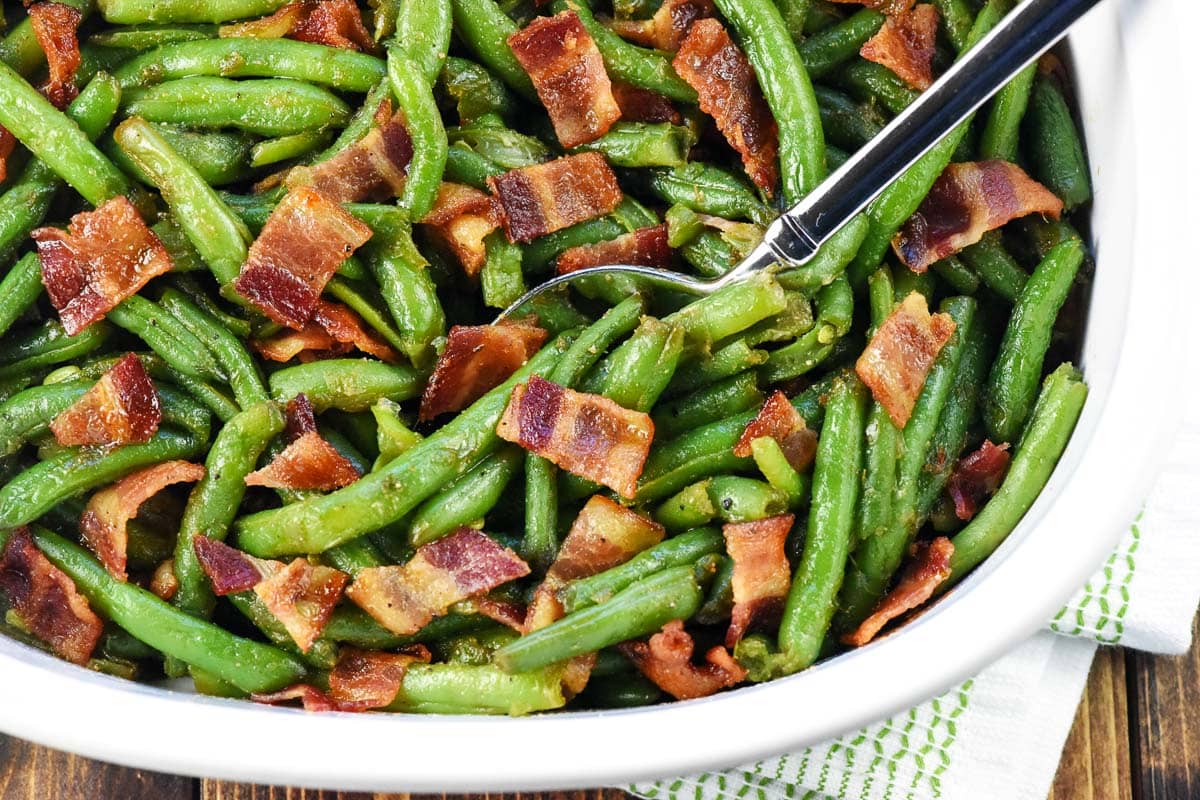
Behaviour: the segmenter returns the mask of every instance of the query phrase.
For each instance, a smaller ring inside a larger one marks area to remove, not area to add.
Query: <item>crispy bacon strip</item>
[[[507,379],[540,349],[548,336],[548,332],[525,321],[490,325],[451,327],[445,347],[425,388],[419,412],[419,420],[427,421],[443,413],[461,410]]]
[[[409,651],[396,653],[369,651],[348,647],[342,649],[337,663],[329,676],[329,695],[339,711],[364,711],[385,707],[392,703],[400,689],[409,666],[414,663],[428,663],[431,658],[430,651],[419,645]]]
[[[304,434],[317,431],[315,412],[310,400],[305,394],[300,393],[287,402],[285,409],[285,436],[289,442],[294,441]]]
[[[308,684],[296,684],[273,693],[252,693],[250,697],[252,701],[270,705],[281,705],[296,700],[300,700],[305,711],[316,712],[339,711],[337,704],[328,695],[317,688]]]
[[[178,460],[163,462],[131,473],[110,486],[98,492],[91,497],[80,519],[80,532],[84,541],[114,578],[120,581],[127,581],[127,548],[128,542],[127,523],[136,516],[141,505],[169,485],[184,482],[196,482],[205,476],[205,468],[201,465]]]
[[[161,599],[168,601],[172,599],[179,589],[179,583],[175,572],[173,559],[166,559],[157,566],[151,577],[148,588]]]
[[[893,249],[906,266],[917,272],[924,272],[934,263],[979,241],[984,234],[1022,216],[1038,213],[1057,219],[1063,208],[1062,201],[1046,188],[1031,178],[1017,165],[1001,160],[979,162],[953,163],[941,174],[915,214],[908,220],[892,240]]]
[[[776,391],[768,399],[756,417],[746,427],[733,449],[734,454],[740,457],[748,457],[752,455],[751,446],[754,440],[761,437],[770,437],[779,444],[790,465],[798,472],[803,472],[812,462],[815,457],[817,444],[817,434],[806,427],[805,421],[782,391]]]
[[[658,93],[619,81],[613,81],[612,90],[614,98],[621,112],[622,119],[633,122],[681,124],[682,116],[668,98]]]
[[[604,397],[572,391],[534,375],[528,382],[515,388],[497,429],[499,436],[551,461],[563,469],[608,487],[627,499],[633,497],[653,438],[654,426],[649,415],[624,408]]]
[[[321,326],[311,321],[298,331],[286,331],[265,339],[256,339],[251,341],[252,346],[265,359],[283,363],[295,358],[305,361],[328,357],[335,357],[350,352],[351,345],[337,342]]]
[[[722,647],[713,647],[705,655],[705,664],[697,665],[692,662],[695,644],[690,634],[686,632],[682,621],[676,620],[665,625],[662,631],[650,637],[648,642],[635,641],[619,645],[621,650],[647,678],[669,694],[680,700],[707,696],[745,680],[748,672]]]
[[[842,642],[857,647],[867,644],[892,620],[920,606],[932,597],[936,590],[951,574],[950,561],[955,548],[949,538],[939,537],[930,542],[920,542],[914,545],[913,559],[905,569],[895,587],[881,601],[871,616],[864,620],[856,630],[843,637]]]
[[[210,580],[214,594],[221,596],[249,591],[261,582],[276,573],[284,565],[280,562],[253,557],[222,542],[203,535],[197,535],[193,541],[193,548],[201,567]]]
[[[622,37],[641,45],[668,52],[676,52],[690,29],[697,20],[715,16],[716,9],[712,0],[665,0],[650,20],[614,20],[610,27]]]
[[[794,515],[788,514],[749,522],[724,524],[723,529],[728,554],[733,561],[732,589],[734,602],[731,621],[725,640],[726,647],[732,648],[753,626],[776,622],[791,584],[791,570],[785,552],[785,544],[794,522]]]
[[[998,489],[1010,462],[1009,445],[1005,443],[997,445],[986,439],[977,450],[961,458],[955,467],[948,481],[946,489],[954,503],[956,515],[961,520],[970,520],[975,516],[981,503]]]
[[[453,252],[469,277],[477,277],[486,260],[485,237],[500,227],[500,217],[495,204],[490,196],[472,187],[443,181],[433,208],[421,222],[429,225],[435,236]]]
[[[81,445],[98,445],[107,446],[137,442],[148,442],[156,433],[162,417],[160,402],[155,386],[136,354],[128,353],[111,368],[80,398],[51,421],[50,428],[58,443],[66,446]]]
[[[370,51],[374,49],[373,41],[362,20],[361,14],[353,0],[301,0],[287,4],[269,16],[256,20],[223,26],[220,30],[221,37],[288,38],[345,49]]]
[[[69,577],[50,562],[35,545],[27,528],[22,527],[12,531],[0,557],[0,587],[20,625],[31,634],[48,644],[55,654],[78,665],[87,663],[102,633],[103,624]]]
[[[883,405],[895,425],[901,429],[906,425],[930,370],[939,352],[954,333],[956,323],[945,313],[930,314],[924,296],[912,291],[879,327],[856,363],[856,371],[861,380],[870,388],[876,401]]]
[[[344,487],[358,480],[360,474],[355,466],[314,430],[302,434],[293,441],[266,466],[247,475],[245,479],[246,485],[297,490],[314,490],[329,491]]]
[[[839,3],[853,3],[862,5],[890,16],[902,13],[906,11],[912,7],[914,0],[832,0],[832,2]]]
[[[80,11],[66,4],[55,2],[40,2],[29,6],[28,13],[32,29],[38,42],[46,56],[49,74],[47,82],[42,86],[42,92],[58,109],[64,109],[79,94],[74,80],[81,63],[81,54],[77,33],[84,16]]]
[[[0,182],[7,180],[8,174],[8,160],[14,151],[17,143],[15,136],[6,128],[0,126]]]
[[[565,612],[557,596],[558,591],[570,581],[593,575],[625,562],[638,553],[662,541],[665,532],[661,526],[602,495],[595,495],[590,498],[574,521],[543,581],[536,591],[525,619],[525,631],[532,631],[542,628],[561,617]]]
[[[413,153],[413,145],[401,114],[392,114],[390,99],[381,104],[374,127],[360,140],[331,158],[311,167],[296,167],[287,174],[286,183],[289,188],[308,185],[333,202],[384,201],[397,196],[402,192]]]
[[[667,225],[663,225],[641,228],[608,241],[568,248],[557,257],[557,270],[560,275],[589,267],[613,264],[639,265],[665,268],[670,266],[672,255],[667,236]]]
[[[507,41],[515,57],[530,77],[539,97],[549,114],[560,144],[567,149],[593,141],[606,133],[621,116],[599,49],[574,10],[565,10],[551,17],[536,17],[524,28],[510,35]]]
[[[99,319],[122,301],[136,293],[151,279],[172,269],[172,260],[161,241],[146,225],[130,201],[121,195],[109,200],[92,212],[82,212],[73,216],[66,231],[55,228],[38,228],[31,233],[41,258],[43,283],[67,333],[74,335]]]
[[[251,245],[247,259],[234,283],[234,288],[274,321],[295,328],[301,328],[312,316],[325,285],[343,261],[372,236],[371,229],[315,190],[308,187],[298,187],[291,190],[273,211],[255,242]]]
[[[483,594],[505,583],[529,574],[530,567],[514,553],[479,531],[464,527],[447,536],[420,547],[405,565],[369,568],[360,572],[345,594],[388,630],[400,635],[414,634],[436,617],[444,614],[454,603]]]
[[[318,299],[310,322],[298,331],[286,331],[266,339],[252,341],[254,348],[267,359],[282,362],[298,357],[303,361],[317,358],[344,354],[355,348],[388,363],[395,363],[400,357],[398,353],[374,333],[367,330],[361,318],[346,306],[322,299]]]
[[[307,652],[320,634],[341,597],[349,577],[344,573],[330,567],[313,564],[303,558],[296,558],[254,586],[253,590],[266,607],[282,624],[302,652]]]
[[[504,228],[511,242],[526,242],[583,221],[604,215],[614,210],[624,197],[605,158],[599,153],[587,152],[513,170],[498,176],[488,178],[488,185],[502,207]]]
[[[888,17],[879,31],[863,45],[859,53],[863,58],[886,67],[912,87],[923,91],[933,84],[932,61],[936,47],[936,35],[939,19],[937,8],[930,4],[919,4],[911,9]]]
[[[757,82],[753,69],[745,55],[736,45],[720,22],[715,19],[702,19],[692,24],[672,63],[680,76],[698,92],[700,109],[712,117],[728,142],[741,156],[746,172],[757,185],[770,195],[778,182],[778,129]]]

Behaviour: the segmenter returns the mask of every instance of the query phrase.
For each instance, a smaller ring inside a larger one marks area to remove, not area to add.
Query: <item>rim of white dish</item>
[[[1075,435],[1044,493],[1001,549],[942,601],[898,632],[797,675],[699,700],[621,711],[559,713],[520,719],[394,715],[313,714],[206,697],[125,681],[74,667],[12,640],[0,638],[0,729],[47,745],[142,768],[257,782],[359,790],[461,791],[569,788],[640,780],[733,766],[842,734],[931,697],[965,678],[1041,627],[1105,557],[1136,513],[1179,414],[1174,364],[1180,364],[1181,292],[1162,292],[1182,271],[1162,248],[1173,212],[1149,178],[1176,148],[1161,146],[1161,118],[1134,112],[1125,46],[1157,4],[1129,2],[1119,9],[1111,3],[1093,12],[1072,35],[1076,67],[1098,194],[1093,217],[1097,262],[1083,366],[1092,391]]]

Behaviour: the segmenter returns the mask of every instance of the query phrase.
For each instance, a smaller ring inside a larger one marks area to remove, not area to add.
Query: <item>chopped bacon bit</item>
[[[253,557],[222,542],[203,535],[197,535],[193,541],[193,548],[201,567],[210,580],[214,594],[223,596],[252,590],[259,583],[277,572],[284,565],[280,562]]]
[[[17,141],[14,135],[6,128],[0,126],[0,182],[7,180],[8,174],[8,161],[15,149]]]
[[[916,272],[924,272],[934,263],[978,242],[984,234],[1022,216],[1038,213],[1057,219],[1063,208],[1062,201],[1042,185],[1031,178],[1017,165],[1001,160],[950,164],[939,177],[917,211],[904,225],[892,240],[893,249],[906,266]]]
[[[552,161],[512,170],[501,175],[488,178],[488,184],[503,209],[503,222],[508,238],[514,242],[526,242],[583,221],[608,214],[618,206],[623,197],[615,175],[602,155],[595,151],[562,157]]]
[[[269,16],[260,19],[224,26],[220,30],[220,37],[287,38],[351,50],[374,50],[373,41],[353,0],[299,0],[284,6]]]
[[[312,320],[320,326],[338,343],[352,345],[362,352],[389,363],[396,363],[400,358],[399,354],[377,336],[366,329],[363,320],[347,306],[321,299],[317,301]]]
[[[536,591],[525,621],[525,631],[538,630],[563,616],[563,608],[557,597],[558,591],[570,581],[594,575],[625,562],[638,553],[662,541],[665,532],[661,526],[602,495],[593,495],[574,521],[543,581]]]
[[[672,255],[667,236],[667,226],[663,224],[656,226],[641,228],[611,240],[569,248],[559,255],[557,261],[557,272],[563,274],[590,267],[615,264],[639,265],[665,268],[670,266]]]
[[[348,579],[346,574],[330,567],[312,564],[303,558],[297,558],[254,586],[254,592],[269,610],[280,622],[302,652],[307,652],[320,634],[341,597]]]
[[[612,86],[613,96],[621,112],[622,119],[633,122],[681,124],[682,116],[668,98],[655,92],[619,81],[613,81]]]
[[[138,442],[148,442],[156,433],[162,417],[160,401],[155,387],[137,355],[130,353],[123,357],[74,403],[51,421],[50,428],[59,444],[67,446],[80,445],[98,445],[107,446]]]
[[[420,222],[427,224],[441,226],[465,214],[488,216],[494,214],[494,205],[491,197],[478,189],[467,185],[450,182],[442,182],[433,206],[430,211]]]
[[[221,26],[218,34],[223,38],[262,38],[271,39],[287,37],[306,14],[305,4],[302,0],[284,5],[272,14],[261,18]]]
[[[84,541],[114,578],[126,582],[127,548],[128,541],[127,522],[135,517],[141,505],[168,485],[184,482],[196,482],[205,476],[204,466],[180,460],[164,462],[144,468],[128,475],[91,497],[80,519],[80,532]]]
[[[343,648],[336,665],[329,675],[329,695],[339,711],[366,711],[387,706],[393,702],[402,685],[408,667],[414,663],[428,663],[431,658],[430,651],[419,645],[410,652],[390,653],[361,650],[350,647]]]
[[[499,623],[519,633],[525,633],[526,607],[517,603],[492,598],[484,596],[463,601],[455,605],[455,611],[462,613],[471,613],[480,615]]]
[[[376,567],[361,570],[345,594],[388,630],[399,635],[414,634],[436,617],[444,614],[455,603],[487,592],[501,585],[529,574],[530,567],[514,553],[477,530],[461,527],[454,533],[418,548],[412,559],[404,565]]]
[[[316,432],[312,431],[303,434],[293,441],[266,466],[247,475],[245,479],[246,485],[297,490],[314,490],[329,491],[346,486],[358,480],[360,474],[354,465]]]
[[[367,330],[361,318],[346,306],[322,299],[318,299],[310,322],[298,331],[286,331],[270,338],[252,342],[255,349],[266,358],[277,361],[287,361],[297,356],[303,361],[344,354],[355,348],[388,363],[394,363],[400,359],[399,354],[375,334]]]
[[[51,563],[35,545],[27,528],[21,527],[12,531],[0,557],[0,588],[22,627],[35,637],[47,643],[58,656],[77,664],[87,663],[102,633],[103,624],[68,576]]]
[[[430,225],[435,235],[455,254],[469,277],[478,275],[486,260],[485,237],[500,227],[500,218],[493,199],[488,195],[470,186],[443,181],[433,208],[421,222]]]
[[[43,283],[67,333],[75,335],[142,288],[151,279],[172,270],[172,261],[162,242],[146,225],[130,201],[122,195],[109,200],[92,212],[82,212],[72,217],[67,231],[54,228],[38,228],[31,233],[41,258]]]
[[[903,13],[912,7],[914,0],[832,0],[832,2],[839,3],[853,3],[860,4],[889,16]]]
[[[300,700],[305,711],[312,712],[326,712],[339,710],[337,704],[326,694],[315,687],[308,684],[296,684],[279,691],[271,693],[252,693],[250,697],[252,701],[270,705],[280,705],[296,700]]]
[[[660,632],[651,636],[648,642],[628,642],[619,646],[621,650],[645,676],[665,692],[680,700],[704,697],[745,680],[748,672],[722,647],[713,647],[705,655],[706,664],[700,665],[692,663],[695,644],[690,634],[686,632],[682,621],[677,620],[666,624]]]
[[[304,434],[317,431],[314,409],[307,395],[300,393],[287,402],[285,409],[285,436],[289,442],[294,441]]]
[[[602,396],[572,391],[534,375],[526,384],[516,386],[496,431],[499,436],[543,457],[570,472],[609,487],[625,498],[633,498],[653,438],[654,426],[648,414],[626,409]]]
[[[791,583],[791,570],[785,552],[785,544],[794,522],[794,515],[789,514],[749,522],[724,524],[723,529],[728,553],[733,562],[732,588],[734,604],[731,621],[726,637],[726,647],[733,647],[753,626],[772,623],[778,619]]]
[[[713,0],[665,0],[650,20],[616,20],[611,25],[612,29],[622,37],[642,45],[667,52],[676,52],[690,29],[697,20],[715,16],[716,10]]]
[[[574,10],[565,10],[551,17],[536,17],[524,28],[510,35],[507,41],[515,57],[531,78],[539,98],[548,111],[560,144],[567,149],[593,141],[606,133],[621,116],[600,51]]]
[[[955,547],[949,538],[939,537],[930,542],[920,542],[914,545],[912,560],[901,575],[895,587],[883,598],[870,617],[863,621],[856,630],[842,638],[843,643],[857,647],[862,646],[872,641],[888,622],[920,606],[932,597],[936,590],[951,574],[950,562]]]
[[[407,170],[413,156],[413,144],[401,114],[392,114],[390,99],[382,103],[376,117],[376,125],[361,139],[335,156],[312,167],[296,167],[288,173],[286,183],[290,189],[308,184],[332,202],[384,201],[399,196],[407,180]]]
[[[353,350],[351,345],[335,341],[322,327],[314,322],[310,322],[298,331],[286,331],[266,339],[255,339],[250,342],[255,350],[266,359],[278,362],[286,362],[294,358],[299,358],[303,361],[343,355]]]
[[[298,187],[291,190],[273,211],[255,242],[251,245],[247,260],[233,286],[273,321],[299,329],[312,317],[323,289],[336,270],[354,251],[372,236],[371,229],[314,189],[307,187]]]
[[[149,589],[161,599],[168,601],[172,599],[177,592],[180,586],[175,572],[173,559],[166,559],[157,566],[153,573],[149,583]]]
[[[680,76],[698,92],[700,109],[710,115],[730,145],[740,154],[747,173],[756,184],[770,195],[779,179],[778,158],[778,133],[776,123],[758,85],[752,66],[717,19],[702,19],[692,25],[672,63]]]
[[[61,111],[79,94],[75,82],[76,73],[81,64],[81,54],[77,33],[84,16],[80,11],[68,5],[56,2],[39,2],[30,6],[28,12],[30,23],[36,38],[46,57],[49,69],[49,78],[42,88],[43,94]]]
[[[945,313],[930,314],[924,296],[912,291],[878,328],[856,363],[856,371],[859,377],[871,390],[876,401],[883,405],[895,425],[901,429],[906,425],[936,357],[954,333],[956,323]]]
[[[1008,443],[997,445],[986,439],[977,450],[961,458],[955,467],[947,484],[947,491],[954,502],[956,515],[961,520],[969,520],[974,517],[981,502],[997,490],[1009,465],[1010,457]]]
[[[754,440],[761,437],[770,437],[779,444],[789,464],[798,472],[803,472],[812,462],[815,457],[817,442],[817,434],[806,427],[805,421],[782,391],[776,391],[768,399],[756,417],[746,427],[733,449],[734,454],[739,457],[748,457],[752,454],[751,447]]]
[[[910,10],[888,17],[879,31],[863,45],[859,53],[863,58],[886,67],[915,89],[924,90],[933,84],[932,60],[934,55],[939,17],[937,10],[932,4],[919,4]]]
[[[418,418],[422,421],[430,420],[443,413],[461,410],[506,380],[540,349],[548,336],[548,332],[525,321],[488,325],[451,327],[445,347],[426,386],[423,394]]]

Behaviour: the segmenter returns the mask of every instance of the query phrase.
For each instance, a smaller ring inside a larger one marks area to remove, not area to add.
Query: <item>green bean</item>
[[[659,169],[649,171],[647,181],[649,190],[666,202],[681,204],[694,211],[730,219],[747,219],[766,225],[774,216],[774,212],[759,200],[755,193],[744,181],[725,169],[700,162],[691,162],[671,170]]]
[[[487,619],[477,616],[451,613],[435,619],[415,634],[402,636],[391,633],[360,609],[349,604],[337,607],[322,633],[322,638],[367,649],[396,649],[420,642],[427,643],[433,642],[480,628]],[[333,549],[342,549],[343,545]]]
[[[355,111],[346,124],[338,133],[332,144],[323,151],[312,158],[311,163],[316,164],[326,161],[362,139],[376,123],[376,116],[384,101],[391,98],[391,85],[386,75],[370,88],[361,106]]]
[[[802,556],[791,585],[779,630],[779,646],[796,668],[801,669],[810,665],[817,659],[833,618],[846,564],[853,544],[866,423],[866,389],[856,378],[848,376],[844,380],[836,381],[831,392],[815,462],[809,518]]]
[[[579,703],[585,708],[607,709],[630,708],[655,704],[663,695],[662,689],[641,675],[598,676],[594,675],[579,698]]]
[[[860,104],[847,95],[837,90],[819,86],[814,89],[818,100],[823,130],[828,142],[852,151],[862,147],[881,131],[886,123],[886,118],[871,104]]]
[[[952,255],[938,261],[932,267],[933,271],[956,293],[973,295],[978,291],[981,282],[979,277],[956,256]]]
[[[150,647],[206,670],[246,691],[268,691],[281,688],[302,678],[306,670],[302,664],[274,647],[238,637],[217,626],[184,613],[133,583],[116,580],[84,549],[45,529],[34,527],[31,531],[36,545],[54,564],[71,578],[92,607]]]
[[[401,416],[399,404],[384,397],[371,406],[371,413],[374,424],[374,431],[370,430],[370,426],[365,426],[360,439],[374,438],[378,455],[376,468],[385,465],[420,442],[422,437],[408,428]],[[349,419],[364,419],[359,416],[347,415]]]
[[[682,167],[687,163],[689,153],[696,141],[696,134],[689,127],[662,123],[617,122],[604,135],[587,144],[577,147],[575,151],[596,151],[605,155],[611,165],[625,168]]]
[[[319,670],[330,670],[336,665],[338,654],[337,645],[331,641],[323,639],[316,640],[307,652],[302,652],[283,625],[252,591],[230,594],[226,598],[246,619],[263,633],[272,645]]]
[[[1032,63],[1023,69],[1002,88],[993,98],[980,141],[978,156],[983,159],[999,159],[1014,163],[1017,159],[1021,123],[1026,113],[1037,71],[1037,63]]]
[[[238,524],[240,545],[247,551],[264,557],[287,552],[317,553],[397,521],[447,483],[498,447],[495,429],[513,387],[534,374],[545,375],[569,342],[562,336],[555,343],[542,349],[507,381],[498,386],[429,437],[382,469],[368,474],[346,488],[281,508],[243,517]],[[276,377],[299,367],[294,367],[272,375],[272,390],[276,390]]]
[[[171,148],[164,138],[143,119],[133,117],[124,121],[114,132],[114,138],[123,151],[149,176],[161,192],[175,219],[222,286],[230,283],[236,278],[246,257],[252,236],[246,227],[196,171]]]
[[[1090,178],[1082,142],[1067,102],[1051,78],[1043,75],[1038,77],[1034,84],[1028,112],[1025,117],[1026,151],[1030,159],[1034,176],[1061,199],[1067,211],[1087,202],[1091,197]]]
[[[493,665],[442,664],[413,664],[405,672],[401,689],[386,710],[413,713],[469,714],[498,714],[519,715],[558,708],[566,703],[561,687],[561,668],[556,667],[515,675],[507,674]]]
[[[417,68],[417,73],[423,75],[427,85],[432,86],[442,69],[449,48],[452,25],[452,6],[450,0],[427,0],[423,2],[405,2],[400,5],[395,22],[395,41]]]
[[[19,451],[25,443],[48,430],[50,422],[82,396],[93,383],[85,380],[71,380],[58,383],[30,387],[12,396],[0,404],[0,456],[9,456]]]
[[[825,76],[843,63],[857,56],[863,45],[878,32],[886,18],[883,14],[871,9],[864,9],[802,41],[799,45],[799,53],[810,76],[817,78]]]
[[[436,355],[433,351],[433,342],[445,333],[446,318],[430,275],[428,262],[413,243],[407,230],[402,233],[369,245],[366,251],[368,266],[380,289],[381,294],[398,329],[400,340],[400,349],[417,367],[429,366]]]
[[[702,592],[690,565],[665,569],[624,588],[606,602],[569,613],[562,618],[503,647],[495,653],[494,663],[507,673],[525,673],[579,655],[599,650],[605,647],[656,632],[669,621],[692,617],[702,601]]]
[[[182,24],[170,26],[135,26],[120,28],[112,28],[92,35],[87,39],[90,44],[105,47],[126,50],[143,51],[174,43],[215,38],[217,34],[216,26],[203,24],[191,25]]]
[[[184,327],[194,335],[216,359],[225,373],[238,404],[244,409],[267,400],[267,392],[253,358],[235,335],[224,327],[220,320],[195,305],[177,290],[169,289],[162,295],[161,305],[182,323]]]
[[[597,243],[607,241],[628,232],[621,224],[610,217],[603,217],[581,222],[566,228],[536,239],[524,248],[523,268],[527,274],[537,274],[546,272],[560,253],[572,247]]]
[[[710,478],[686,487],[662,503],[654,512],[654,519],[669,531],[689,530],[708,524],[717,516],[717,510],[709,495]]]
[[[381,336],[387,343],[396,349],[403,351],[406,344],[404,339],[387,317],[387,312],[367,295],[379,292],[375,286],[367,287],[362,284],[369,280],[369,275],[364,275],[364,279],[352,279],[335,275],[326,285],[325,292],[345,304],[358,314],[368,326]]]
[[[647,413],[667,386],[678,364],[683,350],[684,330],[669,322],[649,318],[644,319],[632,336],[613,351],[606,360],[607,368],[600,393],[623,407]]]
[[[787,380],[807,373],[828,358],[836,343],[848,333],[853,317],[853,292],[845,276],[840,276],[817,293],[817,319],[813,328],[792,343],[773,351],[761,371],[763,380],[769,384]]]
[[[1075,276],[1085,257],[1084,247],[1079,240],[1068,240],[1054,247],[1036,268],[1016,302],[985,389],[982,409],[983,419],[989,435],[996,442],[1016,442],[1028,418],[1034,402],[1045,356],[1049,346],[1055,319],[1073,284]]]
[[[974,13],[968,0],[930,0],[939,12],[947,38],[956,51],[960,52],[968,46],[970,32],[973,22]]]
[[[985,285],[998,295],[1011,303],[1016,301],[1027,283],[1029,276],[1005,249],[999,231],[990,231],[977,243],[964,249],[960,255],[965,264],[977,273]]]
[[[506,87],[485,68],[466,59],[449,57],[442,68],[440,76],[441,87],[455,100],[460,122],[469,122],[485,115],[496,114],[508,119],[514,118],[517,112],[515,99]]]
[[[896,480],[896,466],[900,454],[901,436],[884,406],[876,401],[871,406],[866,431],[865,467],[857,523],[857,536],[859,540],[884,533],[891,519]],[[890,271],[883,267],[871,277],[868,283],[871,305],[871,317],[872,331],[877,330],[891,313],[894,305],[894,294]]]
[[[684,332],[689,350],[703,352],[716,343],[784,310],[787,304],[785,292],[770,275],[757,275],[694,302],[664,318],[664,322],[680,327]]]
[[[358,539],[326,551],[322,556],[325,563],[355,578],[361,570],[383,566],[387,563],[385,558],[371,542],[365,539]]]
[[[219,23],[270,14],[284,4],[284,0],[216,0],[212,2],[196,3],[185,0],[156,0],[152,4],[138,0],[99,0],[98,5],[105,21],[115,24]]]
[[[742,338],[736,338],[711,354],[690,362],[685,370],[677,370],[665,394],[669,397],[676,397],[689,392],[695,391],[754,367],[759,366],[767,360],[767,351],[755,349]]]
[[[709,498],[719,517],[726,522],[743,522],[762,519],[783,513],[788,505],[788,500],[783,493],[766,483],[755,479],[737,476],[717,476],[708,481]]]
[[[486,259],[479,276],[481,293],[485,305],[490,307],[504,309],[525,294],[526,288],[521,268],[523,255],[520,245],[509,242],[501,231],[495,231],[484,239]]]
[[[837,83],[861,102],[875,102],[893,114],[898,114],[914,102],[921,94],[910,87],[892,71],[881,65],[863,60],[856,60],[839,71],[836,76]]]
[[[184,325],[161,307],[139,295],[133,295],[108,312],[107,320],[141,338],[157,354],[172,367],[197,379],[224,381],[227,377],[201,340]]]
[[[503,448],[487,458],[444,489],[421,504],[413,514],[409,536],[409,543],[415,547],[428,543],[484,517],[499,501],[523,460],[521,451],[516,448]]]
[[[317,412],[335,408],[345,411],[365,411],[382,397],[399,402],[419,395],[424,380],[412,368],[365,359],[338,358],[311,362],[281,369],[270,376],[269,383],[272,397],[282,402],[289,400],[302,393],[306,395]]]
[[[13,324],[41,295],[42,289],[40,261],[36,253],[28,253],[13,265],[0,284],[0,335],[7,332]]]
[[[421,73],[422,66],[411,61],[394,47],[388,54],[388,75],[395,95],[400,106],[404,110],[406,126],[412,141],[413,155],[407,169],[407,178],[399,204],[416,220],[423,218],[433,206],[444,170],[448,143],[439,112],[431,90],[432,76],[427,83]]]
[[[253,138],[241,132],[211,131],[196,131],[165,124],[157,124],[153,126],[166,142],[211,185],[224,185],[244,180],[250,173],[247,165],[253,146]],[[102,150],[122,169],[144,183],[154,185],[153,177],[141,170],[139,164],[112,142],[105,140],[102,144]]]
[[[49,320],[41,325],[10,335],[0,346],[0,379],[28,375],[46,367],[75,359],[94,351],[103,345],[111,336],[112,328],[106,324],[93,324],[74,335],[68,335],[57,320]]]
[[[331,137],[328,133],[321,131],[308,131],[261,141],[252,147],[249,154],[249,165],[255,169],[302,157],[325,145]]]
[[[799,46],[805,38],[804,28],[811,0],[774,0],[792,40]]]
[[[505,170],[473,150],[465,142],[459,141],[450,143],[447,153],[446,172],[445,176],[447,180],[466,184],[485,191],[488,187],[487,178],[502,174]]]
[[[227,78],[268,78],[287,79],[325,86],[344,92],[367,92],[386,75],[384,65],[380,58],[351,50],[286,39],[246,38],[206,38],[201,40],[165,44],[128,61],[114,73],[123,89],[129,90],[147,87],[157,83],[199,76]]]
[[[452,0],[453,24],[454,30],[477,59],[513,89],[528,100],[537,100],[537,94],[529,77],[507,43],[507,38],[517,31],[517,25],[491,0]]]
[[[751,440],[751,455],[760,472],[770,485],[785,496],[788,509],[797,509],[807,500],[811,489],[808,476],[797,471],[789,462],[780,444],[773,438],[765,436]]]
[[[777,274],[776,279],[784,289],[808,292],[815,292],[835,281],[852,261],[866,236],[869,226],[866,216],[858,215],[849,221],[822,245],[813,258],[800,267],[785,270]]]
[[[723,381],[715,383],[673,401],[658,406],[653,416],[656,439],[661,441],[741,412],[761,406],[764,397],[759,389],[756,374],[752,371],[746,371]]]
[[[1025,514],[1040,494],[1065,448],[1086,399],[1087,389],[1076,369],[1071,364],[1063,364],[1047,377],[1032,413],[1029,426],[1015,452],[1004,480],[997,492],[970,523],[952,539],[954,551],[950,561],[951,575],[944,587],[956,582],[997,548]]]

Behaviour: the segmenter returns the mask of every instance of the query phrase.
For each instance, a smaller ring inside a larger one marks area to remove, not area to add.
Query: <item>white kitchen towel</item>
[[[1156,653],[1181,653],[1189,648],[1192,622],[1200,597],[1200,431],[1200,408],[1175,439],[1174,449],[1143,511],[1104,565],[1041,632],[973,678],[938,697],[897,716],[816,746],[732,770],[635,785],[632,792],[656,800],[925,800],[1045,800],[1098,643],[1127,646]]]

